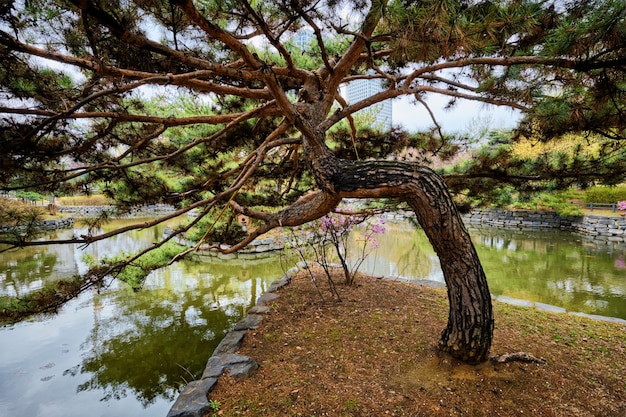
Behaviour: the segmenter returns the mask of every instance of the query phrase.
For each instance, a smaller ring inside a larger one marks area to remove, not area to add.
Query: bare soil
[[[211,416],[489,416],[626,416],[626,329],[623,325],[603,322],[566,314],[556,314],[498,303],[494,304],[496,325],[492,350],[493,355],[523,351],[546,360],[545,364],[518,362],[495,364],[491,362],[470,366],[438,354],[436,344],[446,323],[448,306],[445,290],[359,275],[355,286],[340,285],[341,276],[334,277],[342,301],[331,298],[325,278],[317,270],[318,284],[324,297],[323,301],[309,275],[302,271],[280,293],[258,330],[249,332],[239,353],[251,356],[262,365],[250,378],[234,378],[224,374],[209,397],[217,409]]]

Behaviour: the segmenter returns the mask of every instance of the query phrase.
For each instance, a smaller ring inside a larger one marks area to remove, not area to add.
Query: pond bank
[[[112,217],[126,218],[135,217],[153,217],[164,214],[173,212],[175,210],[172,206],[164,204],[156,204],[152,205],[140,206],[132,209],[129,213],[119,216],[116,213],[117,209],[113,206],[58,206],[58,213],[68,213],[78,218],[92,218],[97,217],[106,212],[110,212]]]
[[[64,213],[72,215],[71,217],[66,217],[55,219],[48,219],[35,222],[35,227],[40,230],[45,231],[70,228],[74,226],[74,218],[94,218],[99,216],[106,212],[112,213],[112,218],[154,217],[172,212],[174,210],[172,206],[160,204],[161,205],[153,205],[137,207],[127,214],[120,216],[115,215],[115,206],[57,206],[57,213]],[[9,232],[15,229],[15,226],[5,225],[0,225],[0,234]]]
[[[287,271],[283,277],[273,283],[267,291],[259,297],[255,306],[251,308],[243,318],[226,335],[208,360],[201,379],[189,383],[179,395],[166,417],[202,417],[215,410],[208,397],[215,387],[219,379],[227,370],[229,377],[242,378],[251,376],[260,366],[256,359],[238,352],[248,333],[257,330],[267,315],[271,313],[271,305],[276,302],[279,297],[278,290],[289,285],[292,279],[300,270],[308,268],[306,263],[300,262],[297,266]],[[543,303],[517,299],[505,296],[492,296],[493,301],[517,307],[525,307],[529,309],[553,314],[583,317],[592,320],[626,326],[626,320],[622,319],[570,311],[563,308]],[[422,280],[412,280],[396,277],[379,277],[378,280],[418,286],[443,289],[446,285],[436,281]]]
[[[586,215],[581,217],[575,216],[561,216],[554,212],[543,212],[520,210],[483,209],[474,210],[462,217],[467,224],[496,227],[535,230],[559,230],[575,232],[592,238],[609,242],[626,242],[626,218],[618,216],[612,217]]]
[[[247,333],[256,329],[263,320],[268,308],[265,303],[275,301],[278,296],[274,290],[290,282],[291,273],[287,273],[280,283],[259,299],[259,303],[224,339],[224,343],[216,350],[207,363],[205,372],[200,380],[190,383],[180,395],[167,417],[196,416],[200,417],[214,410],[206,396],[215,386],[219,377],[227,370],[231,376],[246,376],[256,370],[259,364],[251,357],[237,353]],[[488,227],[521,230],[560,230],[578,233],[592,240],[600,246],[610,243],[615,244],[623,244],[623,231],[626,227],[625,219],[590,216],[574,218],[565,218],[554,213],[544,212],[490,210],[478,210],[464,216],[465,224],[474,227]],[[503,296],[494,297],[495,301],[514,306],[523,307],[548,313],[558,313],[609,322],[619,325],[626,325],[626,320],[614,318],[569,311],[561,307]],[[389,213],[384,216],[389,220],[402,220],[412,216],[411,212],[405,213]],[[417,285],[431,286],[430,282],[412,281],[396,277],[385,277],[385,281],[407,281]],[[440,282],[432,282],[438,286],[442,286]]]
[[[58,219],[52,219],[39,221],[34,223],[34,225],[38,230],[47,231],[69,228],[73,227],[74,223],[74,219],[70,217],[66,218]],[[5,233],[9,233],[13,231],[18,230],[23,230],[23,227],[20,229],[20,226],[0,225],[0,234]]]

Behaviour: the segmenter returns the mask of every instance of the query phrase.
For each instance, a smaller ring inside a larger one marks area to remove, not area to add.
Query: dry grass
[[[447,317],[446,291],[411,284],[359,276],[355,287],[338,286],[343,301],[321,300],[308,276],[301,273],[285,288],[258,330],[249,333],[239,353],[253,357],[262,365],[251,378],[239,379],[223,375],[209,398],[220,403],[219,416],[476,416],[626,416],[625,352],[626,338],[623,326],[495,303],[496,325],[492,354],[525,351],[548,360],[544,365],[518,362],[469,366],[438,355],[435,346]]]
[[[586,209],[581,210],[583,211],[584,215],[598,216],[609,217],[621,217],[621,215],[619,211],[613,212],[612,210],[608,209],[607,210],[601,209],[596,209],[592,210]]]
[[[95,206],[108,205],[112,204],[111,200],[107,199],[104,195],[98,195],[83,196],[82,195],[62,197],[56,197],[56,203],[61,206]]]

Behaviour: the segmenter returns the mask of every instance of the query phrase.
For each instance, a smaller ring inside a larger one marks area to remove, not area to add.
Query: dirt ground
[[[224,374],[209,397],[216,409],[210,416],[462,416],[626,416],[626,328],[622,325],[596,321],[566,314],[555,314],[498,303],[494,304],[496,325],[492,350],[493,355],[523,351],[546,360],[545,364],[517,362],[498,364],[489,362],[476,366],[466,365],[437,354],[436,345],[447,318],[447,300],[445,290],[363,276],[357,277],[357,285],[349,287],[342,285],[340,275],[334,278],[342,301],[331,298],[325,277],[318,272],[317,279],[322,299],[308,274],[302,272],[286,287],[279,291],[280,298],[271,304],[271,310],[257,331],[249,332],[239,353],[250,356],[262,365],[250,378],[233,378]]]

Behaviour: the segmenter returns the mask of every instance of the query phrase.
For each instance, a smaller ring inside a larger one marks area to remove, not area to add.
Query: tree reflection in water
[[[126,288],[94,297],[95,324],[90,335],[83,345],[83,364],[67,372],[89,374],[90,379],[79,385],[78,391],[103,390],[105,394],[102,400],[118,399],[132,394],[146,407],[159,397],[173,400],[180,388],[190,381],[201,377],[206,362],[227,331],[233,327],[266,289],[270,281],[262,277],[281,275],[282,271],[275,259],[251,261],[182,262],[152,274],[143,290],[135,293]],[[116,305],[114,312],[104,312],[96,307],[103,304]]]
[[[486,274],[490,289],[493,294],[559,306],[571,311],[615,317],[626,319],[626,283],[624,279],[622,263],[626,255],[626,244],[610,242],[561,231],[520,231],[485,227],[469,229],[475,246]],[[409,222],[401,222],[394,226],[387,222],[388,232],[379,238],[380,248],[372,254],[364,266],[377,275],[394,275],[410,279],[444,281],[438,261],[423,231],[413,228]]]
[[[236,323],[273,281],[279,278],[293,264],[281,263],[278,255],[269,255],[263,259],[247,260],[242,257],[228,261],[212,258],[202,262],[183,261],[153,273],[148,279],[143,290],[134,292],[121,283],[115,283],[97,293],[84,294],[64,307],[57,316],[38,317],[0,329],[0,408],[12,415],[27,415],[53,417],[83,416],[86,407],[94,414],[110,417],[121,415],[134,416],[165,415],[177,392],[186,382],[200,377],[208,358],[225,333]],[[97,259],[117,253],[121,250],[133,251],[152,243],[169,224],[146,230],[137,230],[83,248],[59,246],[42,246],[7,252],[0,255],[0,296],[23,294],[55,280],[83,272],[88,268],[82,260],[85,253]],[[87,232],[78,228],[55,232],[60,238]],[[118,227],[134,220],[116,220],[103,228]],[[94,404],[94,399],[100,399],[103,405]]]

